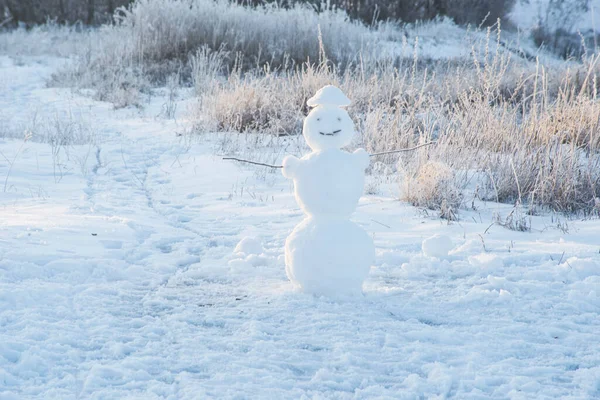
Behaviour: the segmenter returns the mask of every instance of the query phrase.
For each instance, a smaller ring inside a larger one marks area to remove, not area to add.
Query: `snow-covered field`
[[[512,206],[474,201],[475,210],[461,212],[461,221],[449,224],[395,199],[396,184],[381,184],[380,194],[364,196],[353,219],[373,237],[378,254],[360,298],[342,301],[296,293],[285,276],[283,253],[285,238],[304,216],[293,198],[291,182],[275,172],[224,161],[216,155],[224,135],[207,134],[191,139],[186,135],[186,109],[195,99],[180,99],[175,119],[164,118],[164,97],[153,96],[144,109],[117,109],[63,89],[45,88],[45,80],[64,61],[23,59],[18,63],[0,56],[0,138],[0,143],[0,399],[205,399],[209,398],[240,399],[591,399],[600,397],[600,220],[579,221],[550,215],[531,217],[532,232],[517,232],[492,224],[494,212],[506,217]],[[51,145],[37,140],[71,129],[80,134],[79,144]],[[422,242],[435,234],[447,235],[453,244],[449,256],[433,257],[444,240]],[[24,143],[23,131],[31,131],[32,137]]]

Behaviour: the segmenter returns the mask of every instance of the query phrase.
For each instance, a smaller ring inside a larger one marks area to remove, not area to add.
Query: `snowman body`
[[[338,88],[326,85],[307,103],[315,107],[304,121],[303,135],[313,152],[299,159],[290,155],[284,159],[283,174],[294,181],[295,197],[307,216],[293,231],[287,239],[285,249],[286,271],[288,278],[303,291],[320,295],[342,295],[360,293],[363,281],[367,276],[375,254],[373,241],[363,229],[349,219],[355,210],[364,188],[364,172],[369,164],[369,155],[362,149],[349,153],[340,149],[350,143],[354,132],[353,123],[346,111],[339,107],[350,104],[348,100]]]

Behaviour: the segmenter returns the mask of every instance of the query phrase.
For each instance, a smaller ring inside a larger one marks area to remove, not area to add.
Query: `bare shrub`
[[[284,79],[279,79],[274,75],[268,75],[261,78],[247,76],[243,78],[233,75],[224,86],[205,97],[202,102],[204,106],[201,112],[209,117],[218,130],[240,132],[259,132],[280,135],[294,134],[299,132],[301,120],[303,116],[301,112],[302,107],[288,91],[295,85]]]

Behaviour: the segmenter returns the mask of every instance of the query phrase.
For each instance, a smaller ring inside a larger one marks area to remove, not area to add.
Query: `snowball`
[[[237,253],[242,253],[247,255],[254,254],[263,254],[264,250],[261,244],[257,239],[250,237],[245,237],[236,245],[234,252]]]
[[[286,271],[288,278],[305,292],[330,296],[354,294],[361,292],[363,280],[367,277],[371,265],[375,257],[375,248],[372,240],[364,230],[350,220],[342,219],[309,218],[300,223],[286,240]]]
[[[425,239],[422,243],[422,250],[425,255],[429,257],[447,257],[449,252],[454,248],[453,244],[451,240],[448,236],[437,234],[429,238]]]
[[[351,104],[351,100],[338,88],[332,85],[327,85],[322,88],[318,90],[316,94],[307,101],[307,105],[310,107],[314,107],[320,105],[330,105],[339,107],[348,106]]]
[[[349,217],[354,211],[363,192],[365,180],[361,154],[348,153],[340,150],[333,149],[320,152],[313,152],[299,160],[293,176],[296,200],[303,210],[308,214],[313,216],[338,217]]]
[[[354,124],[347,111],[336,106],[322,105],[312,110],[304,120],[303,129],[303,135],[310,148],[314,151],[319,151],[327,149],[340,149],[350,144],[355,134]]]

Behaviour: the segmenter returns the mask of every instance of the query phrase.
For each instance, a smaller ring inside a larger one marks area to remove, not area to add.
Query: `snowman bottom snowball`
[[[347,219],[315,219],[309,217],[299,224],[286,240],[286,273],[291,282],[305,292],[320,295],[354,295],[362,292],[362,284],[368,275],[372,261],[375,257],[375,248],[372,240],[364,230],[353,222]]]

